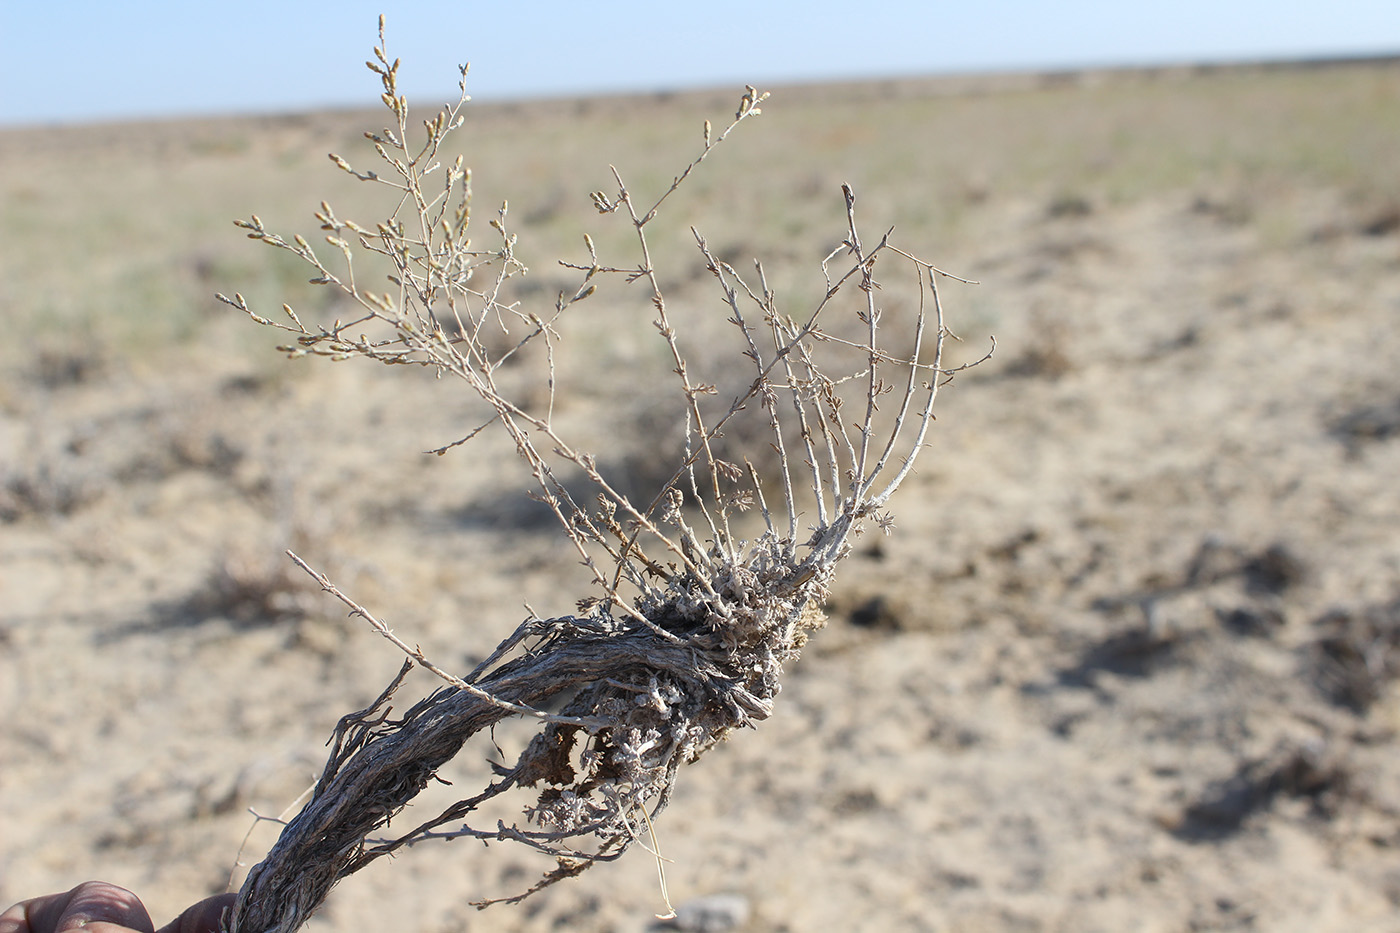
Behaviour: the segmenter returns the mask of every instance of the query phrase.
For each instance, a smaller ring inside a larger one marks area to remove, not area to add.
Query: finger
[[[37,899],[31,899],[13,905],[0,914],[0,933],[33,933],[28,918],[30,907]]]
[[[81,929],[88,933],[115,933],[134,930],[140,933],[153,933],[153,924],[138,897],[128,890],[104,882],[85,882],[67,892],[33,899],[17,904],[0,916],[0,933],[66,933]]]
[[[205,899],[188,908],[172,922],[161,929],[158,933],[219,933],[221,917],[225,911],[231,909],[237,896],[236,894],[224,894]]]
[[[58,916],[71,897],[71,891],[26,900],[15,904],[0,915],[0,933],[46,933],[47,929],[51,929]]]
[[[60,915],[54,928],[54,933],[65,933],[76,930],[84,930],[88,933],[114,933],[104,925],[150,933],[154,933],[154,927],[148,913],[138,897],[127,889],[103,882],[86,882],[71,890],[69,901]]]

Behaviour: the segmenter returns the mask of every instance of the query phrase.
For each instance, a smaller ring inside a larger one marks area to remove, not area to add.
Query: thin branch
[[[352,615],[361,617],[379,634],[398,648],[418,666],[431,672],[453,687],[501,709],[535,718],[544,722],[569,724],[591,730],[602,728],[607,721],[597,718],[560,717],[526,706],[498,698],[442,669],[427,658],[419,648],[410,646],[396,635],[387,625],[342,592],[323,574],[309,566],[301,557],[288,549],[287,556],[316,581],[322,589],[349,607]]]

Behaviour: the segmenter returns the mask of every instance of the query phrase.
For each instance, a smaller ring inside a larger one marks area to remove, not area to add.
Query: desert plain
[[[893,533],[869,532],[837,574],[827,624],[788,671],[774,717],[687,767],[656,830],[672,902],[722,905],[663,924],[656,859],[641,847],[516,905],[474,909],[471,900],[519,893],[550,865],[516,849],[466,841],[416,847],[344,881],[309,928],[439,931],[995,931],[1400,930],[1400,62],[1380,60],[945,78],[779,88],[669,203],[652,236],[680,334],[722,385],[726,358],[706,352],[726,313],[688,232],[692,223],[736,269],[760,259],[783,304],[796,312],[822,293],[820,262],[845,235],[842,183],[853,185],[866,229],[975,284],[941,283],[954,365],[995,354],[945,385],[919,469],[892,502]],[[282,555],[291,547],[444,667],[467,671],[529,613],[567,614],[589,586],[567,544],[530,500],[510,448],[489,439],[430,456],[474,427],[471,398],[424,372],[283,356],[273,336],[212,297],[237,290],[267,314],[286,301],[308,316],[340,313],[298,266],[245,239],[230,221],[257,212],[270,229],[313,235],[322,198],[347,217],[374,219],[375,193],[334,169],[327,151],[359,161],[382,115],[367,111],[0,130],[0,824],[0,901],[9,902],[101,877],[140,892],[160,924],[193,901],[236,885],[276,836],[276,818],[314,781],[336,720],[374,699],[401,664],[395,650],[318,589]],[[722,91],[474,106],[457,141],[473,174],[480,225],[506,200],[527,274],[518,297],[552,307],[589,232],[604,255],[626,256],[628,234],[589,204],[614,164],[634,190],[660,193],[700,146],[703,120],[726,121],[743,88]],[[617,285],[582,304],[560,333],[560,418],[625,481],[646,488],[667,438],[666,359],[643,293]],[[499,755],[489,742],[470,744],[446,774],[457,787],[479,785]],[[893,272],[880,295],[892,323],[910,319],[913,299]]]

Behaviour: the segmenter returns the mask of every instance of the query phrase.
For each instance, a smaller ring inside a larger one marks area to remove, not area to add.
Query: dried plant
[[[489,417],[441,454],[489,430],[503,430],[596,585],[572,616],[528,619],[475,670],[461,678],[439,667],[293,554],[305,571],[409,656],[399,676],[369,708],[342,718],[331,742],[331,754],[308,802],[246,879],[226,928],[243,933],[297,930],[339,880],[380,857],[422,840],[466,838],[517,843],[554,856],[558,866],[516,899],[624,852],[666,805],[678,772],[731,731],[769,717],[783,668],[818,626],[833,571],[867,523],[890,529],[887,500],[908,476],[931,423],[945,338],[934,267],[892,246],[888,233],[868,246],[856,230],[854,193],[845,187],[845,241],[823,261],[825,296],[801,317],[782,313],[759,265],[751,281],[715,257],[693,227],[695,241],[729,308],[752,378],[739,398],[724,398],[692,368],[651,259],[647,230],[671,196],[736,127],[759,113],[766,96],[748,87],[730,124],[716,133],[707,121],[699,154],[652,203],[639,200],[614,168],[612,189],[590,195],[599,213],[621,218],[635,232],[636,265],[608,265],[585,236],[586,259],[561,263],[580,276],[578,287],[545,309],[530,310],[509,299],[511,280],[523,273],[504,205],[490,221],[491,246],[470,240],[471,178],[460,157],[445,162],[444,142],[463,123],[467,68],[463,66],[460,98],[423,123],[422,141],[411,142],[408,106],[396,87],[399,64],[384,51],[383,20],[371,67],[381,80],[392,127],[366,134],[383,166],[365,171],[332,154],[338,168],[392,193],[394,208],[387,220],[367,227],[341,217],[324,201],[317,213],[333,263],[300,235],[287,242],[256,218],[236,222],[254,239],[295,254],[315,270],[314,282],[338,291],[359,310],[353,320],[310,326],[288,305],[278,321],[254,313],[241,295],[220,298],[264,325],[290,333],[287,353],[420,366],[459,380],[489,407]],[[562,437],[554,416],[560,319],[610,279],[647,288],[685,410],[684,451],[671,477],[648,503],[634,501],[609,483],[593,456]],[[470,737],[510,716],[534,718],[539,730],[520,756],[489,785],[408,831],[376,838]],[[886,352],[876,268],[883,259],[905,267],[920,297],[910,355]],[[776,484],[716,453],[727,426],[746,415],[763,420],[780,465]],[[415,664],[441,677],[447,685],[391,718],[389,701]],[[525,788],[529,802],[517,825],[473,826],[473,815],[488,801]],[[545,388],[509,394],[502,367],[537,347]],[[390,290],[373,292],[364,283],[364,263],[388,263]],[[754,505],[763,522],[744,539],[739,513]],[[826,320],[843,312],[858,321],[858,339]],[[581,474],[591,489],[588,502],[564,476]],[[540,705],[557,696],[570,697],[556,715]]]

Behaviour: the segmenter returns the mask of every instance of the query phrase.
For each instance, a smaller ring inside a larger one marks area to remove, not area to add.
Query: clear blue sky
[[[581,2],[485,0],[428,0],[412,3],[353,0],[131,0],[0,0],[0,124],[291,110],[362,104],[377,98],[374,78],[362,64],[373,44],[377,13],[388,14],[390,54],[404,58],[402,88],[412,98],[445,99],[454,89],[456,63],[472,62],[471,92],[477,100],[954,72],[1400,53],[1400,0],[1182,0],[1148,3],[1131,0],[843,0],[630,0]]]

